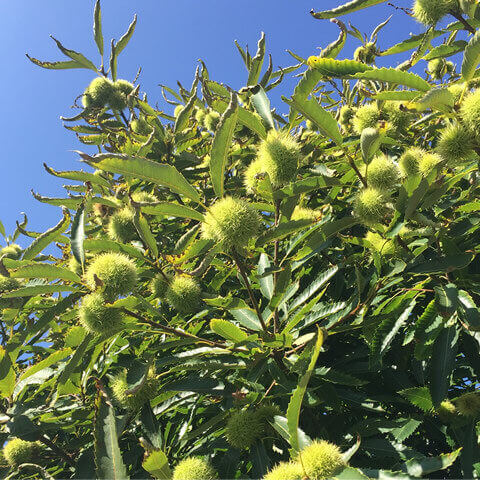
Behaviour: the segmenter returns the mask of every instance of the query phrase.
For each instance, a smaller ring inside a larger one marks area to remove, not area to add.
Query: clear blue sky
[[[85,168],[71,150],[83,148],[73,133],[63,128],[59,115],[69,116],[73,101],[96,75],[86,70],[47,71],[34,65],[24,56],[27,52],[34,57],[50,61],[65,59],[48,35],[53,35],[67,47],[82,52],[96,64],[100,63],[92,33],[92,23],[94,0],[17,0],[0,2],[0,56],[3,70],[1,90],[3,94],[0,128],[2,138],[0,188],[0,217],[8,233],[12,232],[23,210],[30,219],[28,229],[42,231],[58,222],[61,216],[60,208],[36,202],[30,194],[31,189],[45,196],[63,196],[62,181],[47,174],[42,166],[43,162],[58,170]],[[209,0],[102,0],[103,30],[107,48],[110,38],[118,39],[126,30],[134,14],[138,13],[138,23],[134,37],[119,58],[119,77],[133,80],[138,67],[142,65],[141,90],[148,92],[150,102],[158,102],[163,108],[159,82],[175,88],[177,80],[190,87],[198,58],[206,62],[211,78],[239,89],[247,79],[245,69],[234,44],[235,38],[242,45],[248,44],[253,52],[262,30],[267,35],[267,52],[272,54],[275,67],[298,63],[284,50],[289,49],[306,58],[335,39],[339,29],[327,20],[315,20],[308,13],[312,7],[318,10],[332,8],[346,0],[312,0],[308,2],[291,0],[245,0],[241,1]],[[407,37],[409,33],[417,34],[423,31],[423,27],[385,3],[379,6],[341,18],[344,22],[351,21],[360,31],[370,34],[375,26],[392,14],[391,28],[385,29],[380,39],[380,47],[385,48]],[[272,106],[280,106],[280,94],[290,95],[296,79],[271,94]],[[351,57],[359,41],[350,36],[340,58]],[[411,7],[411,0],[396,0],[396,6]],[[20,236],[19,243],[26,245],[30,240]],[[390,58],[400,62],[406,55]],[[166,111],[173,111],[172,107],[165,106]]]

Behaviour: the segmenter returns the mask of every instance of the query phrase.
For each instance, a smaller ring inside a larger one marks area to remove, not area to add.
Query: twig
[[[367,187],[367,182],[363,176],[358,169],[358,168],[355,163],[354,160],[344,148],[343,151],[348,160],[350,165],[354,170],[360,180],[365,188]]]
[[[264,321],[257,301],[251,288],[249,280],[242,263],[236,252],[235,251],[231,254],[235,262],[244,282],[246,287],[252,304],[255,310],[263,330],[267,333],[267,327]]]
[[[77,465],[74,461],[69,455],[56,445],[47,437],[45,435],[41,435],[39,439],[39,440],[63,458],[70,466],[74,467]]]
[[[449,11],[450,15],[451,15],[463,24],[466,30],[475,35],[476,31],[468,22],[462,15],[457,12],[453,10],[451,10]]]

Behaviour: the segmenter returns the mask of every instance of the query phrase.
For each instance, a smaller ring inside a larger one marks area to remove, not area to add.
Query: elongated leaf
[[[61,292],[77,292],[78,290],[76,287],[63,285],[52,285],[40,285],[21,287],[21,288],[4,293],[0,297],[3,298],[10,298],[29,297],[37,295],[54,293]]]
[[[274,240],[280,239],[292,233],[306,228],[310,226],[314,223],[314,219],[301,219],[299,220],[292,220],[287,222],[281,223],[276,227],[272,227],[257,239],[256,244],[258,246],[263,245]]]
[[[293,182],[281,189],[275,191],[273,197],[277,200],[298,195],[322,188],[341,185],[341,182],[337,178],[319,175],[316,175]]]
[[[355,78],[367,80],[374,80],[407,86],[414,89],[422,91],[428,91],[431,87],[426,81],[416,74],[410,72],[406,72],[391,68],[379,68],[357,73],[353,76]]]
[[[260,288],[262,293],[265,298],[271,299],[273,294],[273,274],[268,275],[263,277],[264,272],[270,267],[270,262],[267,255],[263,252],[260,256],[257,268],[257,273],[259,277]]]
[[[46,171],[50,174],[57,177],[67,179],[79,181],[84,182],[92,182],[90,183],[101,185],[107,188],[110,188],[110,183],[105,179],[98,175],[95,175],[91,173],[82,171],[56,171],[48,166],[44,163],[43,165]]]
[[[28,247],[24,250],[22,258],[24,260],[30,260],[36,257],[40,253],[49,245],[58,238],[61,234],[65,232],[70,224],[70,215],[68,211],[64,209],[63,213],[63,217],[57,225],[49,229],[36,238]]]
[[[461,71],[462,77],[464,81],[468,81],[472,79],[475,73],[475,71],[480,61],[480,29],[475,34],[470,40],[468,44],[465,48],[463,62],[462,61]]]
[[[60,51],[65,55],[69,57],[76,62],[80,64],[85,68],[90,69],[97,72],[97,69],[93,63],[89,60],[82,54],[70,49],[65,48],[58,40],[51,36],[51,37],[55,42]]]
[[[474,254],[464,254],[441,256],[437,257],[434,259],[416,265],[406,270],[410,273],[415,274],[426,274],[450,272],[455,270],[464,268],[470,264],[474,257]]]
[[[372,96],[373,99],[380,100],[405,101],[411,101],[422,95],[417,91],[401,90],[403,91],[384,91],[379,93]]]
[[[156,239],[152,233],[148,222],[142,214],[137,208],[135,212],[133,221],[136,229],[141,239],[145,245],[150,251],[152,255],[156,258],[158,258],[159,252]]]
[[[100,4],[100,0],[97,0],[94,11],[94,38],[100,54],[103,58],[104,50],[104,41],[102,31],[101,8]]]
[[[132,22],[129,26],[126,33],[122,36],[116,45],[116,55],[120,54],[127,45],[129,42],[134,33],[137,21],[137,15],[135,14]]]
[[[56,351],[43,360],[35,364],[24,372],[19,378],[18,381],[22,381],[35,374],[41,370],[49,367],[57,363],[72,354],[72,348],[66,348],[62,350]]]
[[[68,281],[72,281],[77,283],[81,283],[81,279],[77,274],[70,270],[52,265],[48,264],[35,263],[28,265],[22,266],[9,273],[12,278],[42,278],[50,280],[60,279]]]
[[[111,404],[108,403],[99,392],[95,401],[94,445],[95,455],[96,475],[99,480],[124,480],[129,478],[127,474],[118,443],[118,433],[117,433],[115,412]]]
[[[385,2],[387,0],[353,0],[349,2],[339,6],[333,9],[319,12],[311,12],[312,16],[317,19],[324,19],[335,18],[339,16],[344,15],[372,6]]]
[[[85,252],[84,248],[85,232],[85,201],[79,207],[74,217],[72,224],[70,238],[70,242],[72,253],[75,259],[81,266],[82,270],[84,269],[85,261]]]
[[[263,64],[265,53],[265,35],[262,31],[258,44],[256,55],[252,59],[247,82],[247,85],[257,85],[261,71]]]
[[[282,416],[276,415],[270,423],[277,432],[285,441],[290,442],[290,435],[288,427],[288,419]],[[299,440],[299,445],[302,447],[308,446],[311,442],[311,438],[302,431],[299,427],[297,430],[297,436]]]
[[[162,215],[194,219],[199,221],[203,221],[204,217],[201,213],[191,208],[186,206],[168,202],[157,202],[159,203],[144,204],[140,204],[140,210],[144,213],[148,215]]]
[[[270,102],[263,88],[259,84],[251,90],[253,94],[251,98],[252,103],[256,111],[263,121],[268,128],[271,129],[275,128],[270,106]]]
[[[188,123],[190,117],[194,107],[197,100],[197,88],[195,85],[193,92],[185,106],[181,108],[175,120],[174,130],[175,134],[179,133],[187,127]],[[197,76],[198,74],[198,68],[197,70]]]
[[[445,58],[460,52],[464,50],[467,44],[464,40],[459,40],[449,44],[443,44],[431,49],[429,53],[422,58],[427,61],[437,58]]]
[[[239,343],[245,340],[248,336],[245,332],[238,327],[232,323],[228,321],[220,319],[212,319],[210,322],[210,329],[219,335],[224,338],[235,343]]]
[[[335,141],[336,145],[341,145],[343,139],[336,121],[332,115],[328,112],[314,99],[310,99],[294,97],[289,100],[283,97],[282,97],[285,102],[303,114],[306,118],[315,123],[321,133]]]
[[[460,448],[452,452],[440,455],[435,457],[413,458],[404,463],[401,467],[402,471],[417,478],[422,477],[430,473],[445,469],[453,464],[460,454],[462,448]]]
[[[409,106],[418,110],[423,111],[429,109],[438,110],[444,112],[450,112],[453,108],[455,103],[455,99],[452,93],[446,88],[440,88],[435,88],[429,91],[424,95],[415,99],[414,101],[410,102]]]
[[[300,379],[298,385],[293,394],[290,400],[287,411],[287,422],[290,439],[289,441],[293,451],[296,453],[300,451],[302,447],[298,434],[299,419],[300,415],[302,401],[307,389],[307,386],[317,361],[323,342],[323,334],[321,330],[318,330],[317,337],[314,345],[310,362],[306,372]]]
[[[170,468],[168,464],[168,460],[164,452],[160,450],[155,450],[148,453],[145,457],[142,463],[142,467],[151,475],[155,478],[163,480],[168,480],[172,478],[172,474]]]
[[[312,56],[308,58],[307,63],[311,68],[319,71],[322,75],[340,78],[351,78],[358,73],[366,72],[374,68],[363,63],[352,60],[339,60],[328,58]]]
[[[56,70],[69,69],[82,68],[86,68],[82,64],[74,60],[68,61],[48,62],[37,59],[26,54],[27,58],[36,65],[46,69]]]
[[[249,309],[244,309],[238,308],[240,309],[234,309],[230,310],[231,315],[242,325],[246,328],[250,330],[257,331],[262,331],[262,327],[256,314],[253,310]]]
[[[395,45],[380,53],[381,56],[391,55],[408,51],[415,48],[424,43],[427,33],[433,39],[445,33],[441,31],[435,31],[430,33],[428,32],[417,35],[414,35],[407,39]]]
[[[93,157],[89,157],[88,161],[94,164],[97,168],[111,172],[126,175],[160,185],[164,186],[170,189],[174,192],[182,194],[196,202],[200,202],[200,197],[197,191],[192,187],[181,173],[174,167],[170,165],[161,164],[145,159],[122,154],[105,153],[107,154],[98,154]]]
[[[433,404],[429,389],[426,387],[415,387],[407,389],[402,390],[398,393],[404,397],[411,403],[419,408],[425,412],[429,411],[433,408]]]
[[[429,387],[433,403],[436,407],[447,397],[447,393],[450,385],[451,374],[454,366],[457,349],[457,344],[459,333],[455,326],[450,326],[443,329],[435,341],[430,365],[430,380]]]
[[[238,99],[235,93],[231,92],[229,105],[221,117],[215,133],[214,139],[212,144],[210,166],[210,175],[215,192],[218,197],[223,197],[224,191],[224,181],[227,158],[236,124],[237,118]]]
[[[5,398],[10,397],[13,393],[15,385],[15,373],[10,357],[4,347],[0,345],[0,396]]]
[[[237,110],[238,115],[237,118],[238,123],[242,124],[260,136],[260,138],[266,138],[266,131],[264,126],[259,116],[238,105]],[[220,113],[223,114],[227,108],[228,104],[226,100],[221,99],[217,99],[213,101],[212,107]]]

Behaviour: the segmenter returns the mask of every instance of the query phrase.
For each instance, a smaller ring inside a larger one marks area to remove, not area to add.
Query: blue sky
[[[95,76],[94,72],[82,70],[48,71],[34,65],[25,57],[25,53],[42,60],[54,61],[65,59],[48,35],[53,35],[67,47],[82,52],[96,64],[100,63],[92,33],[92,23],[94,0],[47,0],[17,0],[0,3],[0,56],[3,68],[2,83],[3,100],[0,127],[2,138],[0,188],[0,218],[10,234],[24,211],[29,218],[28,230],[42,231],[58,222],[61,216],[60,208],[39,203],[31,196],[30,189],[46,196],[63,196],[62,181],[47,174],[42,166],[43,162],[58,170],[85,168],[71,150],[82,149],[74,134],[63,127],[60,115],[70,116],[73,101]],[[275,67],[298,63],[284,50],[289,49],[306,58],[335,39],[338,34],[338,28],[326,20],[315,20],[308,13],[312,7],[318,10],[332,8],[345,0],[312,0],[308,2],[287,0],[245,0],[238,2],[215,0],[102,0],[103,31],[107,47],[111,38],[118,39],[125,31],[136,12],[138,16],[137,29],[129,45],[121,54],[118,65],[119,77],[132,81],[140,65],[143,70],[140,78],[141,90],[147,92],[151,103],[157,103],[169,113],[174,109],[162,103],[159,83],[175,88],[177,80],[189,87],[199,58],[205,60],[211,78],[239,89],[246,80],[246,72],[233,40],[254,50],[261,31],[267,34],[267,52],[272,54]],[[402,12],[385,4],[340,18],[354,24],[360,31],[370,34],[377,24],[393,14],[390,28],[383,30],[379,43],[381,48],[392,45],[412,34],[419,34],[424,29]],[[292,79],[271,93],[272,105],[281,110],[279,94],[290,95],[296,80]],[[340,58],[351,57],[359,41],[350,36]],[[396,6],[411,7],[411,0],[397,0]],[[389,61],[401,62],[406,56],[389,57]],[[18,243],[25,245],[31,241],[21,236]]]

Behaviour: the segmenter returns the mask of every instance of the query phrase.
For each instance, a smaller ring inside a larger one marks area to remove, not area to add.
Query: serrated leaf
[[[230,310],[231,315],[242,325],[246,328],[253,331],[262,331],[263,329],[256,314],[253,310],[249,309],[241,308],[237,308],[239,309],[234,309]]]
[[[263,31],[258,43],[256,55],[252,59],[251,63],[247,82],[247,86],[254,85],[258,83],[259,78],[263,64],[265,53],[265,35]]]
[[[52,62],[42,61],[26,54],[27,58],[36,65],[46,69],[55,70],[69,69],[82,68],[86,68],[82,64],[78,62],[73,60],[69,61],[64,61]]]
[[[430,50],[428,54],[424,55],[423,59],[427,61],[438,58],[446,58],[450,56],[460,52],[464,50],[467,44],[467,42],[463,40],[458,40],[450,44],[443,44],[436,47]]]
[[[40,362],[36,363],[22,373],[18,380],[20,382],[35,374],[41,370],[49,367],[59,362],[73,353],[71,348],[66,348],[61,350],[54,352]]]
[[[90,69],[97,72],[97,69],[93,63],[89,60],[82,54],[70,49],[65,48],[58,40],[51,36],[51,37],[55,42],[60,51],[65,55],[69,57],[76,62],[80,64],[85,68]]]
[[[81,283],[81,279],[77,274],[70,270],[52,265],[39,263],[33,263],[33,264],[22,266],[10,272],[10,276],[13,278],[43,278],[49,280],[61,279],[67,281],[72,281],[77,283]]]
[[[46,171],[50,174],[57,177],[67,179],[74,180],[82,182],[88,182],[110,188],[110,183],[105,179],[98,175],[95,175],[91,173],[82,171],[56,171],[48,166],[44,163],[43,165]]]
[[[57,238],[63,233],[65,232],[70,224],[70,214],[67,210],[63,210],[63,217],[57,225],[49,229],[36,238],[24,251],[22,257],[23,260],[30,260],[36,257],[40,253]]]
[[[70,243],[72,254],[77,262],[81,265],[82,271],[83,271],[85,263],[85,252],[84,248],[85,232],[85,202],[82,202],[77,211],[74,217],[72,224],[70,236]]]
[[[235,93],[231,92],[229,105],[221,117],[215,132],[210,155],[210,174],[213,186],[216,194],[219,198],[223,198],[224,190],[225,171],[228,153],[230,148],[237,120],[238,99]]]
[[[429,83],[416,74],[391,68],[380,68],[376,69],[372,69],[362,72],[356,73],[353,77],[358,79],[379,81],[402,85],[421,91],[428,91],[431,87]]]
[[[289,436],[289,442],[293,452],[297,453],[302,449],[303,445],[301,445],[298,431],[300,412],[303,399],[306,392],[308,383],[314,369],[323,344],[323,333],[319,328],[317,335],[310,362],[306,372],[300,379],[296,388],[291,397],[286,414]]]
[[[94,11],[94,38],[100,54],[102,57],[104,53],[104,41],[102,31],[101,11],[100,0],[97,0]]]
[[[374,95],[370,98],[377,100],[405,101],[411,101],[417,98],[421,93],[417,91],[402,90],[404,91],[384,91]]]
[[[204,216],[199,212],[191,208],[186,206],[168,202],[157,202],[159,203],[140,204],[139,209],[144,213],[148,215],[162,215],[192,219],[200,221],[204,221]]]
[[[156,258],[158,258],[159,252],[156,240],[151,230],[148,222],[139,210],[135,208],[135,212],[133,220],[134,225],[141,239],[145,245],[150,251],[152,255]]]
[[[95,399],[95,404],[94,443],[96,474],[98,479],[107,480],[124,480],[128,478],[126,470],[118,443],[118,433],[117,433],[115,412],[111,404],[106,401],[100,392]]]
[[[128,44],[135,30],[136,25],[137,21],[137,16],[135,13],[133,20],[129,26],[126,33],[121,37],[116,45],[115,50],[116,48],[116,55],[118,56]]]
[[[285,441],[290,442],[290,435],[288,427],[288,422],[287,418],[283,417],[284,416],[275,415],[273,419],[270,423],[277,432]],[[297,436],[299,440],[299,444],[303,447],[308,446],[311,442],[311,438],[302,431],[299,427],[297,430]]]
[[[466,253],[466,254],[439,256],[426,262],[423,262],[407,269],[408,273],[415,274],[426,274],[450,272],[464,268],[468,266],[474,258],[473,254]]]
[[[270,262],[267,255],[263,252],[260,256],[257,268],[257,274],[259,278],[260,289],[264,297],[271,299],[273,294],[273,275],[271,274],[267,276],[263,276],[264,272],[270,268]]]
[[[318,57],[312,56],[308,58],[307,63],[311,68],[319,71],[322,75],[340,78],[348,78],[358,74],[373,70],[373,67],[372,67],[360,62],[352,60],[339,60],[317,56]]]
[[[340,146],[343,141],[343,139],[338,126],[337,122],[333,116],[320,105],[316,99],[310,99],[294,97],[288,99],[281,97],[284,101],[296,110],[303,114],[306,118],[314,123],[322,134],[333,140]]]
[[[396,428],[388,429],[388,431],[394,438],[397,442],[401,443],[414,433],[423,421],[411,418],[404,421],[403,424]],[[379,431],[384,431],[381,427]]]
[[[466,82],[470,80],[474,77],[475,71],[480,61],[480,29],[475,34],[470,40],[468,44],[465,48],[464,55],[462,63],[461,70],[462,79]]]
[[[0,298],[8,298],[31,297],[37,295],[48,294],[52,293],[65,292],[77,292],[78,288],[72,286],[60,285],[52,285],[39,285],[22,287],[18,289],[7,292],[0,295]]]
[[[433,404],[430,392],[427,387],[414,387],[406,389],[400,391],[399,394],[406,398],[409,402],[416,406],[425,412],[429,411],[433,408]]]
[[[429,109],[438,110],[444,112],[448,112],[452,110],[455,103],[455,99],[452,93],[447,88],[439,87],[429,91],[424,95],[415,99],[415,100],[409,103],[409,106],[417,110],[422,111]]]
[[[232,323],[228,321],[220,319],[212,319],[210,322],[210,329],[219,335],[224,338],[235,343],[240,343],[247,339],[248,335],[242,330],[238,327]]]
[[[98,154],[88,159],[88,163],[92,163],[97,168],[111,172],[129,176],[167,187],[173,191],[184,195],[198,203],[200,200],[200,196],[196,190],[174,166],[162,164],[142,158],[135,157],[123,154],[106,153],[104,154]]]
[[[274,129],[274,123],[272,113],[271,114],[270,102],[263,88],[259,84],[251,90],[253,94],[251,97],[251,101],[255,109],[258,114],[262,119],[266,126],[270,129]]]
[[[163,480],[168,480],[172,478],[172,474],[165,453],[160,450],[155,450],[147,453],[142,463],[142,467],[151,475],[155,478]]]
[[[452,452],[440,455],[435,457],[413,458],[401,465],[401,470],[406,473],[415,477],[422,477],[430,473],[445,469],[452,465],[460,454],[462,448],[460,448]]]
[[[451,375],[454,367],[459,333],[455,326],[444,327],[434,342],[432,355],[430,363],[429,388],[434,406],[438,406],[447,396],[448,390],[450,386]]]
[[[353,0],[349,2],[339,6],[333,9],[319,12],[311,12],[312,16],[317,19],[326,19],[335,18],[339,16],[348,14],[366,8],[385,2],[387,0]]]
[[[427,31],[427,32],[417,35],[412,36],[409,38],[395,45],[380,53],[381,56],[385,56],[394,54],[401,53],[408,51],[417,47],[424,43],[426,37],[431,36],[432,39],[437,37],[445,33],[441,31],[437,31],[431,32]]]
[[[435,302],[438,312],[444,317],[450,317],[456,310],[458,302],[458,291],[455,285],[451,284],[444,285],[438,285],[434,287],[435,295]]]
[[[9,355],[3,346],[0,346],[0,395],[5,398],[11,397],[13,393],[15,386],[15,372]]]

